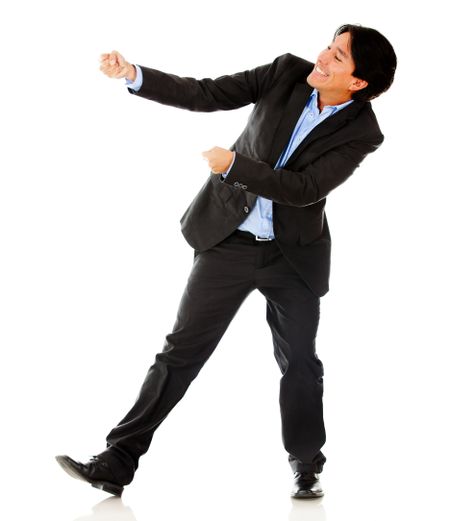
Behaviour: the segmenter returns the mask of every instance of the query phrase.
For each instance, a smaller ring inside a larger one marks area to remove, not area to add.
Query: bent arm
[[[380,146],[382,140],[370,142],[354,141],[335,148],[325,153],[317,159],[298,171],[283,169],[274,169],[266,163],[254,160],[237,152],[232,167],[223,182],[245,189],[253,194],[264,197],[280,204],[301,207],[313,204],[326,197],[334,189],[348,179],[359,165],[366,155],[374,151]]]

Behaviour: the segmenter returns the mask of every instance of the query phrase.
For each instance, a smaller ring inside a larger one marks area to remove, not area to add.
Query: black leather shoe
[[[320,484],[319,478],[319,474],[313,473],[305,473],[296,472],[294,475],[294,486],[291,495],[292,498],[301,499],[308,499],[322,497],[324,494]]]
[[[118,483],[111,470],[107,462],[96,456],[94,456],[85,464],[74,460],[68,456],[64,455],[57,455],[56,459],[60,466],[71,476],[77,479],[88,482],[94,487],[105,491],[116,496],[121,496],[124,486]]]

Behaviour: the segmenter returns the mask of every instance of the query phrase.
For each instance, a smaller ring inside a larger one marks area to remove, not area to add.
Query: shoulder
[[[294,55],[291,53],[286,53],[279,56],[273,62],[274,69],[278,75],[288,74],[296,78],[297,82],[305,81],[307,77],[315,65],[309,61]]]
[[[375,113],[370,102],[364,102],[362,107],[358,115],[358,119],[359,125],[364,134],[381,144],[383,142],[384,138],[381,130]]]

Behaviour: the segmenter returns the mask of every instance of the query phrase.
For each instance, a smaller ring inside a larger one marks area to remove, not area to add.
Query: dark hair
[[[365,27],[358,25],[346,24],[339,27],[335,33],[334,38],[341,34],[348,32],[350,36],[351,54],[355,64],[353,76],[368,82],[367,87],[353,93],[352,98],[353,100],[367,101],[377,97],[388,89],[392,84],[397,64],[397,59],[393,48],[389,41],[380,33],[374,29]]]

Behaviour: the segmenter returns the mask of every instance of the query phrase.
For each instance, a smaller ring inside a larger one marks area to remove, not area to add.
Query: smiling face
[[[361,89],[367,86],[367,82],[353,76],[355,65],[351,53],[351,48],[350,33],[346,32],[338,35],[332,43],[324,50],[319,55],[315,66],[313,70],[307,78],[307,83],[318,90],[321,108],[326,105],[335,105],[343,103],[351,99],[353,92]]]

